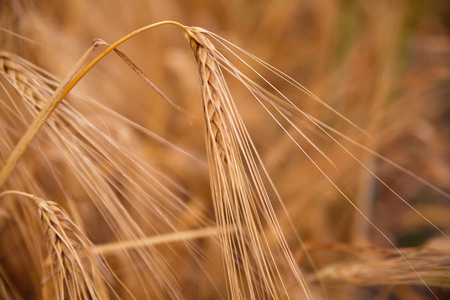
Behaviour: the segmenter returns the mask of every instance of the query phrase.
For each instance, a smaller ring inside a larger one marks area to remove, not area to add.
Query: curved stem
[[[235,230],[212,226],[203,228],[181,231],[146,237],[141,239],[122,241],[111,243],[100,244],[94,246],[95,253],[102,255],[110,255],[117,252],[132,250],[141,247],[146,247],[177,242],[186,242],[192,240],[218,236],[225,231],[227,234],[231,234]]]
[[[138,29],[120,39],[110,46],[95,58],[84,68],[79,72],[80,68],[86,61],[94,49],[103,42],[98,40],[93,42],[91,46],[74,66],[42,108],[41,110],[21,138],[9,156],[0,173],[0,188],[3,186],[18,161],[23,155],[28,148],[30,144],[39,131],[42,126],[51,114],[61,102],[64,98],[73,88],[86,74],[88,71],[104,57],[118,46],[129,39],[142,32],[155,27],[162,25],[170,24],[175,25],[183,29],[186,27],[176,21],[161,21]]]
[[[123,37],[111,45],[94,59],[80,72],[78,74],[70,83],[61,95],[59,99],[63,99],[78,82],[85,76],[87,72],[91,70],[93,66],[97,64],[99,61],[116,48],[121,44],[138,34],[149,29],[162,25],[172,24],[177,26],[183,29],[186,27],[180,23],[173,21],[163,21],[159,22],[145,26],[134,31]]]
[[[26,197],[33,200],[36,204],[38,201],[39,197],[33,194],[28,193],[16,190],[8,190],[0,193],[0,198],[1,198],[7,195],[18,195]]]

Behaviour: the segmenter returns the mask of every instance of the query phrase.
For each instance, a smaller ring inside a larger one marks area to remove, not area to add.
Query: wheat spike
[[[66,299],[65,291],[71,299],[88,299],[92,296],[92,299],[100,299],[92,279],[83,264],[82,259],[79,254],[80,250],[86,253],[88,252],[87,244],[80,235],[73,230],[75,226],[57,203],[36,198],[35,200],[39,208],[39,213],[41,222],[45,236],[51,249],[50,253],[52,262],[51,268],[52,270],[50,275],[53,279],[59,299]],[[73,237],[69,237],[69,233],[73,233]]]
[[[14,56],[10,53],[6,52],[0,52],[0,72],[4,74],[4,76],[8,78],[13,86],[21,93],[21,95],[35,102],[37,108],[41,109],[40,108],[47,97],[48,96],[43,93],[43,89],[48,89],[48,86],[46,87],[42,85],[42,77],[38,77],[37,75],[30,72],[25,68],[23,64],[16,62],[19,58]]]
[[[44,270],[44,275],[42,293],[43,299],[108,299],[109,297],[106,291],[98,288],[98,279],[104,278],[98,267],[103,266],[95,255],[91,244],[88,239],[72,221],[70,218],[57,203],[43,199],[32,194],[16,191],[6,191],[0,194],[0,197],[10,194],[20,195],[32,199],[38,208],[39,217],[44,237],[46,241],[49,251],[49,256],[43,266]]]
[[[206,36],[207,31],[196,27],[185,28],[185,36],[196,58],[202,86],[202,95],[206,126],[207,148],[214,205],[219,225],[232,226],[236,232],[233,237],[222,232],[222,242],[224,263],[228,271],[228,284],[232,299],[240,299],[244,298],[261,299],[267,298],[278,299],[289,297],[289,288],[285,284],[285,273],[291,272],[309,298],[309,292],[284,238],[272,207],[255,159],[254,147],[238,112],[233,102],[220,66],[230,64],[218,51]],[[269,241],[271,234],[275,238]]]
[[[208,135],[216,146],[220,157],[227,163],[227,158],[230,154],[229,146],[231,141],[223,140],[228,138],[227,131],[228,133],[226,117],[222,104],[223,88],[223,81],[220,74],[218,72],[218,67],[212,55],[214,48],[213,44],[199,32],[193,30],[189,32],[193,34],[192,38],[189,34],[185,34],[185,35],[189,42],[198,64],[199,64],[199,72],[201,77],[202,87],[202,91],[206,121],[209,125],[207,127]]]

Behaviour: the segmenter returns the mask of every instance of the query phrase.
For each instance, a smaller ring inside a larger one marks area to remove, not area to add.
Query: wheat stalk
[[[176,183],[153,167],[147,160],[110,136],[115,126],[110,125],[107,132],[102,125],[96,124],[87,118],[69,101],[65,101],[52,114],[44,127],[40,128],[41,134],[35,143],[34,151],[48,149],[59,152],[56,157],[61,158],[66,162],[74,177],[81,185],[92,204],[96,207],[118,241],[116,246],[108,246],[125,250],[112,258],[121,262],[133,271],[148,297],[152,294],[159,297],[166,294],[173,298],[183,298],[171,266],[165,261],[165,257],[155,246],[155,238],[141,242],[149,236],[165,236],[164,233],[173,232],[178,238],[171,237],[170,241],[178,240],[184,242],[193,256],[197,255],[191,248],[189,234],[185,232],[178,233],[180,229],[190,229],[179,216],[190,218],[191,226],[206,225],[205,218],[201,216],[193,216],[188,207],[179,197],[179,193],[184,193]],[[4,52],[1,55],[2,67],[0,73],[19,96],[19,100],[10,95],[11,102],[23,105],[33,118],[54,92],[59,82],[52,76],[26,61],[12,54]],[[103,114],[118,120],[147,134],[178,152],[184,152],[155,135],[87,97],[74,93],[75,104],[99,110]],[[21,181],[22,176],[16,176],[19,170],[25,170],[24,174],[30,171],[20,163],[7,182],[9,188],[24,190],[29,183]],[[115,276],[124,293],[132,295],[133,291],[127,290],[126,284],[119,278]],[[215,236],[214,231],[207,231],[199,236]],[[20,115],[20,109],[14,106],[13,115]],[[16,118],[27,127],[27,119]],[[168,240],[163,240],[158,243],[168,244]],[[11,132],[1,132],[8,136]],[[4,153],[9,154],[8,148]]]
[[[296,279],[307,291],[300,272],[284,239],[266,191],[251,150],[253,146],[239,115],[228,95],[225,82],[216,63],[212,59],[217,53],[212,45],[198,29],[184,29],[196,37],[190,41],[199,63],[202,76],[205,113],[209,137],[208,148],[216,213],[220,227],[227,228],[233,226],[232,230],[222,230],[226,266],[231,268],[229,275],[230,289],[234,298],[242,298],[247,293],[253,297],[264,297],[281,298],[288,293],[283,278],[283,264],[277,263],[279,254],[285,257],[284,264],[288,264]],[[76,172],[89,169],[89,173],[81,172],[80,177],[83,181],[99,176],[94,174],[105,172],[92,167],[92,162],[86,158],[92,156],[91,144],[85,157],[82,153],[87,151],[79,144],[67,143],[68,139],[60,135],[61,130],[59,127],[53,140],[57,141],[63,138],[63,142],[58,144],[58,148],[65,149],[78,159],[73,163],[77,168]],[[57,104],[86,72],[105,54],[101,54],[70,83],[64,83],[68,87],[62,91],[54,93],[50,102]],[[12,84],[22,95],[30,95],[32,102],[40,99],[41,94],[30,92],[26,79],[16,80],[17,76],[12,76]],[[139,230],[126,213],[119,223],[126,237],[139,238],[133,231]],[[102,191],[100,184],[87,183],[87,189],[98,195],[112,194],[107,187]],[[80,121],[71,120],[71,115],[64,115],[63,125],[72,124],[70,131],[80,132]],[[122,214],[116,207],[119,202],[108,202],[107,211],[118,219]],[[122,163],[115,162],[107,151],[98,151],[109,160],[113,160],[112,166],[120,171]],[[176,287],[171,281],[170,275],[163,275],[164,279],[172,288],[172,296],[177,297]],[[272,234],[276,237],[273,244],[266,235],[264,224],[268,226]],[[16,162],[24,151],[14,152],[8,161]],[[148,258],[148,265],[153,265],[157,262],[147,252],[140,255]],[[7,163],[3,171],[4,176],[8,175],[13,164]],[[94,146],[103,149],[96,141],[99,137],[89,139]],[[7,62],[4,69],[9,71],[17,67]],[[40,125],[29,128],[35,131],[30,136],[35,135]],[[104,53],[113,50],[119,41],[108,48]],[[19,142],[19,148],[28,145],[30,140],[26,143]],[[89,133],[83,132],[82,137],[94,137]],[[236,238],[230,236],[230,231],[238,233]],[[244,271],[244,279],[240,279],[241,267]],[[61,110],[57,115],[65,111]],[[245,170],[249,169],[250,174]]]

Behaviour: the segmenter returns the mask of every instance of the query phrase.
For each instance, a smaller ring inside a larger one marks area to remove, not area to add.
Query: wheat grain
[[[208,133],[208,137],[212,138],[213,145],[217,147],[216,151],[224,162],[228,162],[228,158],[231,154],[229,147],[231,145],[231,141],[225,139],[230,136],[226,133],[230,131],[227,127],[230,121],[227,121],[222,102],[224,101],[223,80],[219,72],[217,63],[213,57],[214,45],[207,39],[198,30],[190,29],[185,36],[189,42],[190,46],[199,65],[199,72],[201,77],[203,102],[204,107]],[[193,36],[189,36],[190,32]]]
[[[80,298],[87,299],[91,297],[94,299],[103,299],[97,293],[93,280],[88,274],[86,269],[83,265],[82,258],[79,254],[79,250],[87,252],[87,245],[73,229],[74,225],[68,217],[56,203],[35,198],[39,209],[40,218],[45,236],[51,249],[52,269],[50,276],[53,278],[53,282],[59,299],[66,299],[65,291],[71,299]],[[68,236],[69,232],[74,233],[74,239]]]

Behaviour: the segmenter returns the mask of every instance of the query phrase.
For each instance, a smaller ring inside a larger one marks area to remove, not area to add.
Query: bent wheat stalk
[[[105,43],[101,40],[94,40],[92,44],[72,68],[64,79],[46,102],[39,113],[28,128],[12,151],[0,172],[0,188],[2,187],[18,161],[23,155],[28,148],[30,144],[37,134],[42,126],[64,98],[72,89],[87,73],[91,68],[110,52],[116,49],[119,45],[138,34],[149,29],[165,24],[171,24],[182,28],[183,26],[179,23],[171,21],[164,21],[145,26],[129,34],[108,47],[108,48],[95,58],[84,68],[80,71],[82,65],[86,62],[90,55],[98,45]]]

